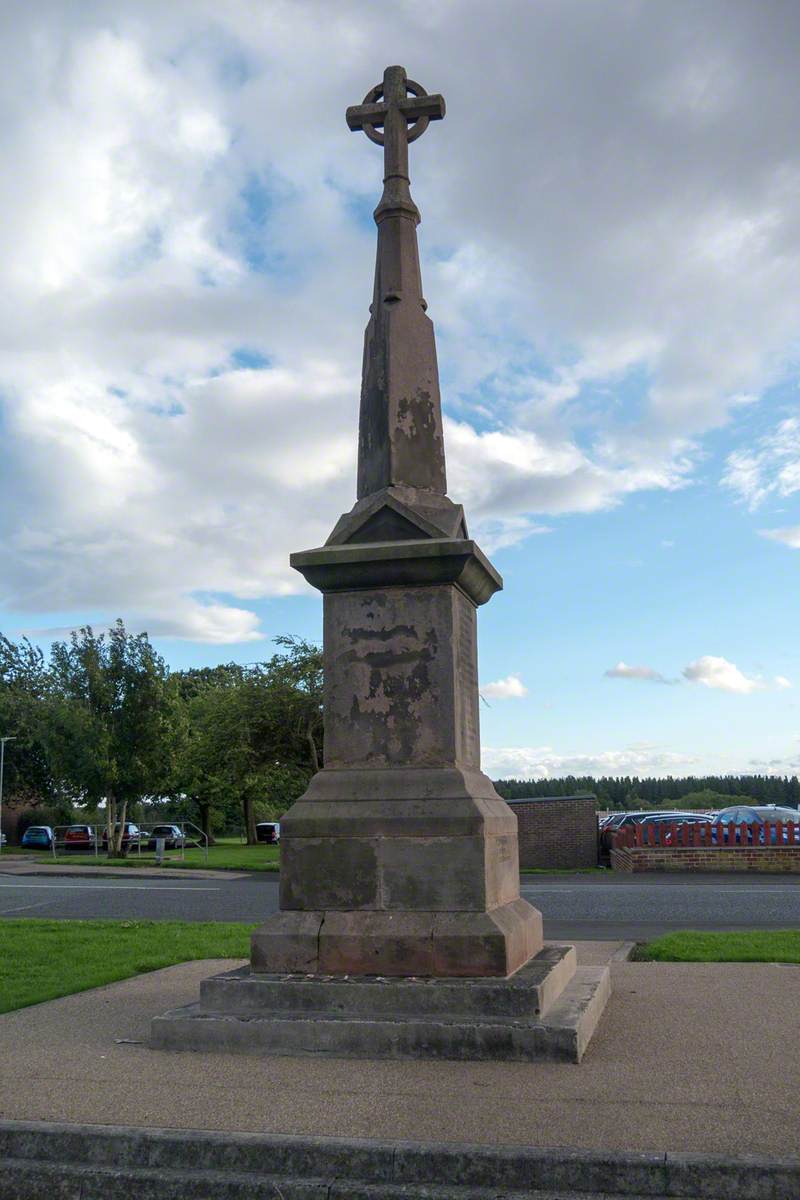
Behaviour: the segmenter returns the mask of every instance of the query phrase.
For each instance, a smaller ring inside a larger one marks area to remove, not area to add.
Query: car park
[[[25,831],[21,840],[21,847],[31,849],[50,849],[53,843],[54,837],[53,829],[48,826],[30,826]]]
[[[164,839],[164,849],[182,849],[186,843],[186,839],[179,826],[172,824],[162,824],[153,827],[148,836],[147,848],[153,850],[157,849],[157,840]]]

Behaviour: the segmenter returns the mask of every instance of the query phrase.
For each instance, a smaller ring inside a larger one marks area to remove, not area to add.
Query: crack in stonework
[[[323,912],[317,936],[317,952],[315,968],[316,972],[320,972],[321,956],[321,934],[326,918],[326,914]]]

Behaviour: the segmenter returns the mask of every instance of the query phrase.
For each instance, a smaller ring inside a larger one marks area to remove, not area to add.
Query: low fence
[[[785,823],[717,824],[709,822],[688,824],[672,823],[633,825],[620,830],[614,837],[610,856],[612,869],[626,872],[657,871],[755,871],[789,873],[800,873],[800,824],[789,822]]]
[[[156,832],[166,828],[165,822],[135,824],[139,834],[132,836],[125,835],[122,849],[125,856],[138,856],[139,860],[154,858],[157,863],[167,862],[174,859],[184,862],[186,849],[196,848],[202,850],[206,865],[208,861],[208,837],[193,822],[181,820],[169,824],[178,830],[179,837],[165,836]],[[53,837],[49,847],[54,859],[61,855],[68,858],[78,854],[107,857],[108,847],[107,831],[106,827],[78,826],[76,827],[88,832],[70,839],[65,835],[76,826],[54,826]]]

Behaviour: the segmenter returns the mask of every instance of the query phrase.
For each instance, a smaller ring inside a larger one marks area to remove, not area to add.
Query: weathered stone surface
[[[254,971],[302,972],[317,970],[319,954],[319,933],[323,919],[323,913],[308,911],[298,912],[281,912],[272,915],[268,921],[251,935],[251,964]]]
[[[206,979],[201,986],[202,1011],[244,1016],[249,1013],[306,1014],[344,1013],[353,1018],[377,1016],[399,1019],[409,1016],[433,1018],[468,1017],[485,1020],[501,1017],[525,1019],[546,1014],[576,972],[575,947],[548,945],[535,955],[522,969],[509,979],[475,977],[467,980],[447,977],[416,978],[363,976],[346,977],[300,974],[295,975],[256,973],[246,966]]]
[[[331,545],[292,554],[289,562],[315,587],[326,593],[364,588],[391,587],[416,587],[427,584],[453,583],[476,605],[485,604],[502,586],[502,578],[473,540],[459,539],[400,540],[361,544]]]
[[[548,1060],[579,1062],[606,1003],[609,991],[609,968],[605,967],[579,967],[545,1015],[536,1014],[537,993],[532,986],[527,1014],[444,1013],[427,1009],[432,991],[428,983],[404,981],[403,987],[418,987],[419,1009],[397,1014],[364,1012],[359,981],[349,981],[344,999],[341,990],[328,994],[332,1007],[309,1012],[281,1009],[217,1011],[193,1005],[168,1013],[152,1022],[151,1045],[166,1049],[220,1050],[252,1054],[328,1055],[362,1058],[406,1058],[527,1061]],[[277,986],[292,989],[292,980],[282,980]],[[327,992],[330,984],[320,980],[315,986]],[[474,982],[465,980],[461,986],[471,988]]]
[[[297,838],[290,836],[282,839],[281,852],[280,901],[281,909],[368,909],[381,907],[378,839],[321,836],[316,838]]]
[[[328,911],[325,916],[324,929],[320,936],[318,970],[321,974],[342,975],[429,976],[435,974],[432,938],[435,917],[433,913],[401,911],[339,912]]]
[[[478,914],[455,911],[437,913],[433,928],[434,974],[438,976],[479,975],[511,976],[543,948],[542,915],[520,897],[487,912]]]
[[[207,1200],[257,1200],[315,1194],[294,1189],[317,1187],[331,1200],[509,1200],[565,1200],[566,1195],[598,1200],[626,1195],[631,1200],[665,1200],[666,1196],[713,1200],[795,1200],[800,1193],[800,1163],[797,1158],[604,1150],[342,1138],[88,1125],[0,1121],[0,1153],[4,1194],[18,1200],[41,1200],[42,1196],[89,1200],[119,1195],[154,1200],[185,1200],[192,1195]]]
[[[479,767],[476,617],[474,605],[453,585],[410,588],[383,588],[327,594],[324,605],[326,767],[436,766],[455,763]]]
[[[341,516],[325,545],[332,545],[374,542],[388,542],[429,537],[433,539],[464,539],[468,537],[463,507],[454,503],[447,496],[426,490],[400,485],[383,488],[359,500],[349,512]]]
[[[543,948],[541,914],[519,897],[488,911],[394,909],[286,910],[271,917],[252,935],[251,963],[254,971],[271,974],[277,972],[340,975],[439,977],[510,977]]]

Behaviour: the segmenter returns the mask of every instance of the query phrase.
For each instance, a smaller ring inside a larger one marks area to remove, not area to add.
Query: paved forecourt
[[[157,1052],[145,1047],[152,1016],[193,999],[203,978],[235,963],[187,963],[103,988],[0,1016],[0,1119],[250,1131],[310,1135],[577,1147],[588,1149],[787,1155],[797,1154],[797,1080],[800,1076],[800,1039],[792,1035],[795,998],[800,992],[800,967],[759,964],[679,964],[611,963],[615,1003],[608,1008],[580,1067],[569,1063],[374,1061]],[[580,963],[607,960],[615,946],[578,946]],[[757,1024],[758,1036],[740,1035]]]

